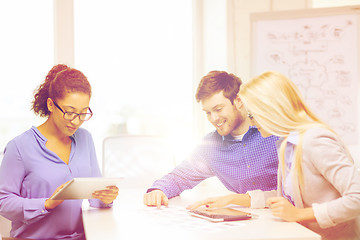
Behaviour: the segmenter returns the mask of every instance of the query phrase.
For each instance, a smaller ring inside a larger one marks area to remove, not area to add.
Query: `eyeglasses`
[[[88,110],[90,111],[87,113],[80,113],[80,114],[72,112],[67,112],[65,111],[53,100],[54,105],[63,113],[63,117],[65,120],[69,120],[71,121],[75,119],[77,116],[82,121],[88,121],[93,115],[93,114],[90,108]]]

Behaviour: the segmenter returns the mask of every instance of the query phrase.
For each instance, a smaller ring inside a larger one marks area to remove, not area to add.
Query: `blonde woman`
[[[278,143],[279,164],[278,185],[277,196],[268,197],[266,203],[272,210],[273,215],[277,216],[287,221],[295,221],[300,223],[321,235],[323,239],[360,239],[360,173],[356,168],[352,158],[346,147],[337,134],[326,124],[316,117],[303,100],[299,91],[293,82],[286,77],[276,72],[267,72],[242,85],[239,94],[242,101],[249,111],[249,116],[264,138],[273,135],[281,137]],[[236,203],[236,195],[230,195],[213,199],[200,203],[209,207],[218,207],[232,203]]]

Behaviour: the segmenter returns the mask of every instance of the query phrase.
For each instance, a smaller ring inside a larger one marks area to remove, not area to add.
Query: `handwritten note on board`
[[[310,107],[319,117],[333,127],[347,144],[356,144],[358,136],[358,101],[357,97],[359,89],[359,38],[358,14],[347,14],[343,15],[280,19],[252,21],[253,34],[252,38],[252,75],[256,76],[263,72],[273,70],[281,72],[296,83]]]

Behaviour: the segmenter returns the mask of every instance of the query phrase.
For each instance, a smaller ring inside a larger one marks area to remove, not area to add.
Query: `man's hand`
[[[160,190],[154,190],[145,194],[143,200],[145,205],[150,206],[155,206],[158,208],[160,208],[162,204],[163,205],[168,206],[168,199],[166,195]]]

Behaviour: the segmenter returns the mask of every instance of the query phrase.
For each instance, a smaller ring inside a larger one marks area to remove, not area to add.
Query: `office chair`
[[[103,141],[102,166],[102,172],[104,177],[123,177],[124,179],[122,186],[129,187],[149,187],[154,181],[170,171],[176,166],[173,152],[166,138],[157,136],[139,135],[120,135],[105,138]]]

